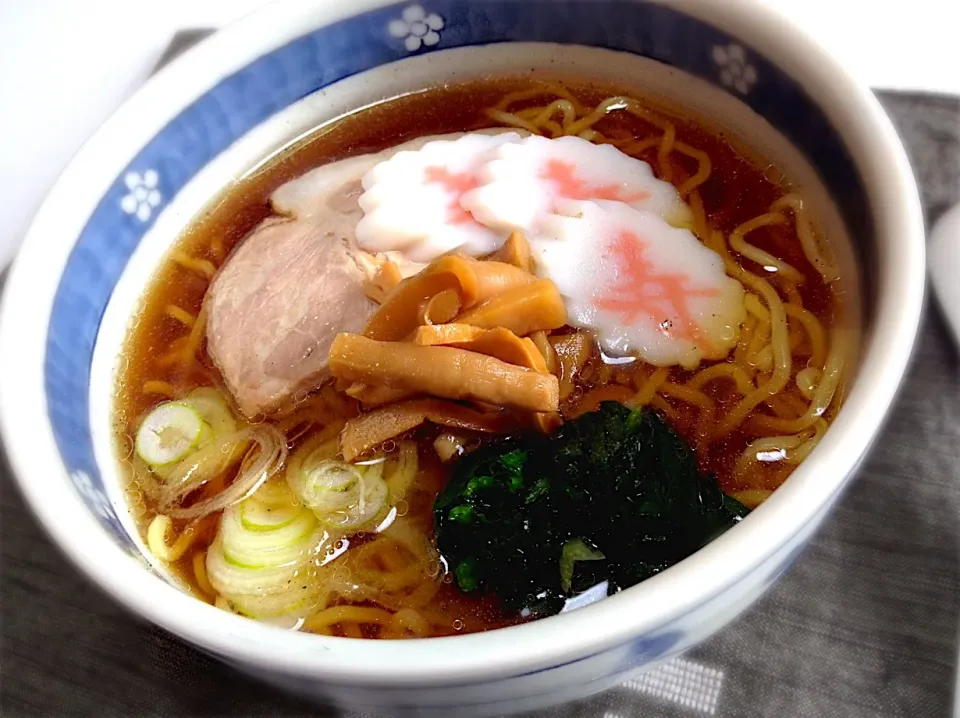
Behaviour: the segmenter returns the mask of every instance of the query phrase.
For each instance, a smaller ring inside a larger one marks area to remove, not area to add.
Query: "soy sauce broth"
[[[218,266],[261,221],[272,214],[268,201],[273,190],[315,167],[352,156],[378,151],[420,136],[473,130],[499,126],[485,115],[484,109],[498,103],[506,93],[532,88],[531,80],[496,78],[434,88],[379,104],[319,128],[296,146],[226,189],[176,242],[175,249]],[[128,360],[117,381],[115,431],[121,452],[128,457],[140,418],[163,397],[141,392],[145,381],[168,382],[179,397],[202,385],[223,386],[216,369],[203,350],[194,367],[159,366],[156,360],[186,331],[184,325],[167,315],[164,309],[171,304],[197,315],[208,285],[207,280],[167,259],[158,268],[147,287],[122,355]],[[651,106],[676,124],[677,139],[710,154],[713,174],[699,189],[709,226],[727,233],[740,224],[767,211],[770,204],[790,189],[775,173],[735,149],[741,142],[710,131],[692,118]],[[837,319],[838,297],[805,258],[791,225],[762,228],[751,235],[751,241],[789,262],[807,277],[800,288],[803,304],[829,328]],[[447,581],[428,608],[451,618],[446,634],[492,629],[521,620],[504,615],[493,598],[476,599],[464,596]],[[425,532],[432,531],[432,501],[448,479],[449,467],[438,462],[430,444],[435,433],[422,432],[419,455],[423,470],[406,510]],[[732,470],[738,456],[754,437],[738,430],[701,453],[700,470],[715,473],[723,491],[739,489]],[[614,113],[595,126],[606,135],[642,138],[660,134],[655,127],[628,113]],[[615,383],[634,367],[604,367],[595,349],[591,376],[579,381],[578,393],[563,409],[573,411],[577,397],[602,383]],[[197,586],[192,565],[196,552],[203,551],[213,537],[215,521],[210,521],[202,536],[174,567],[177,576],[200,597],[209,600]],[[602,87],[569,81],[564,84],[588,107],[614,94],[639,95],[629,88]],[[673,427],[696,448],[699,441],[695,412],[684,402],[667,400],[679,415]],[[144,530],[157,511],[134,483],[129,490],[130,506]],[[723,411],[739,399],[727,382],[712,382],[703,389]],[[786,478],[786,471],[769,471],[761,476],[761,486],[775,488]],[[696,161],[674,153],[672,161],[689,176],[696,171]],[[656,146],[639,156],[657,170]],[[676,367],[670,374],[671,381],[682,382],[689,375]],[[792,381],[785,392],[802,400]],[[744,267],[755,272],[761,269],[745,261]],[[543,104],[542,99],[533,99],[527,105]]]

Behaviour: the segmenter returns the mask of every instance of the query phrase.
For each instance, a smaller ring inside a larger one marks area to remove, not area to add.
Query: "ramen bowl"
[[[89,578],[132,611],[247,673],[302,695],[374,713],[496,715],[561,703],[603,690],[703,640],[748,607],[793,562],[853,476],[881,427],[907,365],[919,321],[924,289],[923,228],[916,187],[897,136],[871,93],[790,23],[753,0],[650,2],[623,0],[425,0],[416,4],[380,0],[316,0],[273,5],[204,41],[154,77],[110,119],[73,160],[41,208],[8,280],[0,325],[0,411],[4,445],[26,500],[54,540]],[[111,410],[121,346],[147,280],[178,235],[225,188],[323,122],[384,99],[427,86],[516,72],[571,75],[630,86],[703,116],[773,161],[805,188],[859,285],[849,297],[860,317],[859,357],[843,405],[820,444],[773,496],[736,527],[682,562],[628,590],[576,610],[524,625],[469,635],[404,641],[381,641],[308,635],[247,620],[216,609],[179,590],[149,555],[127,510],[112,439]]]

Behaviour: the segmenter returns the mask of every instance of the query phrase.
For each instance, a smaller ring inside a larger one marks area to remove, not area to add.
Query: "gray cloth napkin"
[[[911,370],[891,418],[869,461],[798,563],[742,617],[701,646],[619,688],[586,701],[529,715],[533,718],[626,718],[630,716],[800,716],[948,716],[952,705],[958,629],[957,562],[960,533],[960,379],[958,357],[936,308],[929,308]],[[78,575],[46,538],[22,503],[5,465],[0,466],[0,714],[7,716],[343,716],[297,699],[233,671],[161,630],[135,620]],[[878,92],[905,141],[921,186],[928,224],[960,197],[960,98]],[[173,53],[196,38],[197,34],[181,39]]]

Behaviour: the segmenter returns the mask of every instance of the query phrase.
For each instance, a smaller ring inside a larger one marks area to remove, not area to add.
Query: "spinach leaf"
[[[720,491],[713,476],[700,475],[691,449],[658,414],[606,402],[598,409],[564,425],[553,437],[531,436],[506,438],[483,446],[457,463],[451,481],[433,505],[438,546],[453,571],[458,587],[465,592],[494,592],[510,610],[547,614],[559,611],[565,599],[606,579],[611,593],[633,585],[684,559],[745,516],[749,510]]]

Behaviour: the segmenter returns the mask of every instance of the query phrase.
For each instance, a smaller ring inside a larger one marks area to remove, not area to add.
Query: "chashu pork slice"
[[[298,390],[314,389],[327,375],[328,353],[333,339],[339,332],[361,332],[376,306],[364,295],[363,282],[366,275],[337,233],[309,220],[271,220],[262,223],[242,244],[215,278],[207,298],[208,323],[207,328],[208,350],[244,416],[273,412]]]

